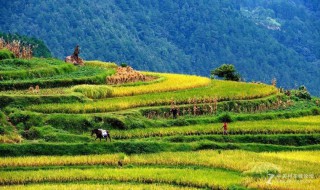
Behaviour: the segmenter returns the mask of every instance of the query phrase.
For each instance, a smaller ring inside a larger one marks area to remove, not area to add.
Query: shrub
[[[1,49],[0,52],[0,60],[7,59],[11,59],[15,58],[14,54],[10,51],[6,49]]]
[[[306,87],[304,86],[300,86],[298,90],[296,91],[295,91],[294,95],[299,98],[302,99],[311,100],[311,96]]]
[[[312,108],[311,110],[313,115],[320,115],[320,109],[318,108]]]

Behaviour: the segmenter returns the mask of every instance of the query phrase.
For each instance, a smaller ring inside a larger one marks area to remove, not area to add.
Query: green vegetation
[[[15,58],[14,54],[10,51],[6,49],[1,49],[0,52],[0,60],[7,59],[11,59]]]
[[[77,86],[73,88],[76,91],[83,93],[85,95],[90,93],[92,98],[99,99],[111,97],[130,96],[142,94],[147,94],[161,92],[173,91],[189,89],[199,87],[207,86],[211,82],[208,78],[196,76],[179,75],[177,74],[151,73],[145,72],[146,75],[154,78],[154,80],[147,82],[126,83],[125,85],[113,85],[113,92],[107,93],[100,93],[101,89],[111,88],[105,85],[97,85],[85,86],[85,88],[82,86]],[[91,94],[95,90],[96,94]],[[88,90],[88,92],[85,91]]]
[[[104,62],[96,60],[94,61],[85,61],[85,65],[88,66],[103,68],[108,69],[112,69],[112,68],[114,69],[118,66],[114,63],[110,62]]]
[[[234,65],[230,64],[224,64],[219,67],[211,71],[211,75],[212,75],[214,79],[214,75],[215,75],[224,79],[225,80],[240,81],[241,79],[240,74],[236,72]]]
[[[225,63],[233,63],[246,81],[261,81],[269,84],[273,78],[277,79],[279,86],[289,89],[305,84],[313,95],[319,95],[320,74],[319,69],[320,50],[319,17],[319,2],[315,0],[274,0],[270,1],[262,0],[254,0],[220,1],[212,0],[206,1],[190,0],[186,1],[158,0],[148,3],[144,1],[133,0],[129,3],[125,1],[109,1],[99,2],[99,8],[94,4],[89,4],[84,1],[71,0],[68,4],[62,0],[58,0],[54,3],[35,0],[27,4],[33,9],[21,8],[21,4],[8,2],[2,4],[2,20],[0,31],[7,32],[15,32],[43,39],[55,56],[62,59],[71,54],[75,45],[79,44],[82,49],[81,56],[87,60],[93,59],[110,60],[119,63],[126,63],[137,69],[151,71],[185,73],[209,76],[209,71]],[[104,15],[111,12],[113,16]],[[36,56],[45,56],[39,54],[35,52]],[[29,24],[31,19],[35,24]],[[38,50],[45,49],[39,46]]]
[[[203,77],[189,75],[162,73],[142,72],[150,79],[116,85],[107,85],[107,76],[116,74],[117,64],[98,61],[86,61],[84,67],[77,67],[55,59],[46,59],[34,58],[29,60],[15,59],[5,59],[0,61],[0,72],[3,77],[0,83],[4,89],[0,93],[0,188],[7,189],[57,188],[68,189],[99,188],[104,185],[106,189],[155,189],[159,188],[172,189],[258,189],[265,188],[265,179],[270,173],[279,176],[291,173],[314,175],[309,179],[293,179],[284,186],[277,177],[268,188],[285,189],[289,187],[300,187],[298,181],[311,187],[318,187],[320,174],[318,169],[320,146],[320,104],[318,99],[309,95],[307,89],[302,87],[296,90],[286,91],[266,84],[213,80]],[[95,140],[95,135],[91,136],[91,129],[107,129],[112,137],[111,142]],[[222,121],[228,121],[228,135],[222,135]],[[177,119],[173,119],[173,110],[178,109]],[[41,88],[32,88],[28,85],[39,85]],[[127,75],[120,75],[126,80]]]
[[[33,46],[33,55],[36,57],[41,57],[48,58],[52,57],[50,50],[48,48],[45,43],[41,40],[31,37],[15,34],[4,33],[0,33],[0,38],[2,38],[7,42],[12,42],[13,40],[17,40],[21,42],[21,44]],[[2,29],[1,31],[3,31]]]
[[[96,87],[95,85],[79,85],[72,88],[72,91],[81,93],[87,97],[93,99],[103,98],[107,97],[111,97],[111,96],[113,92],[113,88],[109,86],[100,86]]]
[[[126,182],[135,181],[142,183],[145,182],[153,182],[158,183],[162,182],[168,184],[174,184],[184,186],[210,188],[216,189],[221,188],[225,189],[229,186],[240,183],[241,177],[234,172],[221,171],[217,170],[205,170],[158,168],[144,168],[110,169],[97,168],[93,169],[88,169],[84,170],[76,169],[44,171],[29,171],[7,172],[1,177],[0,184],[5,185],[12,185],[22,183],[56,182],[71,182],[76,180],[79,181],[94,180],[98,181],[107,180],[113,180]],[[214,180],[212,180],[212,176],[214,176]]]
[[[265,85],[241,83],[226,81],[217,81],[213,80],[210,85],[202,88],[195,88],[190,90],[158,93],[156,93],[124,97],[122,97],[120,102],[118,98],[110,98],[89,103],[83,104],[60,104],[54,105],[52,104],[36,105],[26,108],[35,111],[47,113],[86,113],[107,112],[145,106],[150,106],[169,105],[173,101],[179,104],[186,104],[191,103],[192,99],[196,97],[196,100],[201,102],[207,99],[211,99],[215,98],[219,101],[243,99],[249,99],[260,98],[277,93],[277,89],[271,86]]]
[[[18,59],[11,59],[1,60],[0,63],[0,68],[1,82],[4,82],[8,80],[29,79],[41,78],[48,77],[52,77],[55,75],[67,73],[77,70],[78,69],[74,66],[70,64],[66,64],[66,63],[59,60],[51,59],[45,59],[33,58],[33,59],[26,61],[28,60]]]
[[[136,182],[135,183],[115,182],[101,182],[101,184],[93,184],[89,182],[77,182],[77,184],[68,184],[64,183],[60,184],[58,183],[50,184],[43,184],[21,185],[3,186],[3,189],[10,190],[31,190],[35,189],[48,190],[56,189],[65,190],[75,189],[79,190],[84,189],[98,189],[119,190],[128,190],[126,189],[135,190],[143,190],[147,189],[154,190],[162,189],[173,190],[195,190],[198,188],[185,187],[181,187],[173,185],[167,185],[154,183],[150,184],[140,184]]]
[[[81,67],[70,73],[62,73],[57,75],[45,77],[30,79],[5,80],[0,82],[0,89],[4,90],[21,89],[27,89],[31,86],[39,85],[42,88],[59,87],[64,86],[68,86],[80,84],[100,84],[105,83],[106,76],[113,74],[114,70],[107,71],[104,69],[92,67]],[[66,68],[70,67],[67,64]],[[37,70],[38,73],[42,71]]]

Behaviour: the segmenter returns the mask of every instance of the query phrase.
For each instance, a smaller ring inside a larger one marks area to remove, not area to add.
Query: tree
[[[224,64],[214,70],[211,71],[211,75],[215,75],[219,77],[224,78],[224,80],[240,81],[241,77],[240,75],[236,70],[234,66],[235,65],[229,64]]]

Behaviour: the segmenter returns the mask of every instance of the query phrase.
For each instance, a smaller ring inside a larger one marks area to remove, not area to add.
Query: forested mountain
[[[246,81],[259,81],[270,83],[273,78],[277,79],[278,86],[290,88],[305,84],[314,95],[320,95],[320,73],[319,69],[320,63],[320,6],[317,0],[178,0],[116,0],[105,1],[99,0],[54,0],[50,1],[30,0],[0,1],[0,31],[8,33],[18,33],[43,39],[55,57],[63,58],[72,53],[76,44],[81,45],[81,56],[85,59],[97,59],[121,63],[124,62],[140,70],[161,71],[196,74],[209,76],[210,70],[224,63],[234,64]]]

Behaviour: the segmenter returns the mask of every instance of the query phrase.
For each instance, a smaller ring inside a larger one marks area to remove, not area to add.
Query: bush
[[[298,90],[294,92],[294,95],[299,98],[302,99],[311,100],[311,96],[306,87],[304,86],[300,86]]]
[[[15,58],[14,54],[10,51],[7,49],[1,49],[0,52],[0,60],[7,59],[11,59]]]
[[[318,108],[312,108],[311,111],[312,111],[312,115],[320,115],[320,109]]]

